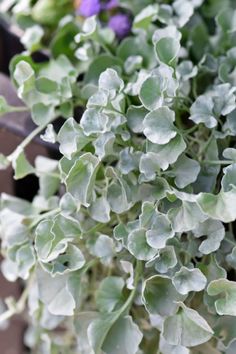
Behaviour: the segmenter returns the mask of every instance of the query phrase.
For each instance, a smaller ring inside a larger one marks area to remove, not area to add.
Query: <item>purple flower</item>
[[[82,16],[87,17],[89,17],[97,14],[101,11],[101,7],[100,0],[82,0],[80,5],[78,9],[77,8],[77,13]]]
[[[118,38],[121,39],[125,37],[130,33],[131,27],[131,21],[128,15],[119,13],[121,14],[117,14],[111,17],[108,23],[108,25],[115,33]]]
[[[103,6],[104,9],[106,10],[110,10],[119,6],[119,1],[117,0],[108,0]]]

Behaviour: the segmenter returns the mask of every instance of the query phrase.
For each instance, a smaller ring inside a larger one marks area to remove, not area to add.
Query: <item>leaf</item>
[[[99,165],[99,160],[94,156],[90,153],[85,153],[78,159],[75,162],[70,170],[65,182],[66,183],[67,191],[84,206],[88,206],[91,196],[95,181],[96,175]]]
[[[3,96],[0,96],[0,117],[5,114],[11,112],[11,108],[8,104],[6,100]]]
[[[206,95],[201,95],[203,96],[199,96],[193,104],[190,109],[190,115],[191,113],[190,119],[196,123],[196,124],[203,123],[209,128],[213,128],[217,125],[217,121],[214,115],[213,110],[214,104],[212,98],[211,98]]]
[[[158,249],[164,248],[168,239],[174,237],[174,231],[172,230],[170,222],[165,214],[161,214],[157,213],[154,218],[154,221],[152,225],[150,230],[147,231],[146,235],[147,239],[147,243],[152,247]]]
[[[172,111],[167,107],[160,107],[154,111],[147,114],[143,122],[144,126],[144,133],[147,138],[153,143],[162,145],[166,144],[175,137],[177,133],[173,123],[175,119],[175,115],[173,111]]]
[[[102,197],[98,198],[92,203],[89,209],[91,217],[95,220],[102,223],[108,223],[110,220],[110,206],[106,198],[105,197]]]
[[[60,145],[59,149],[62,154],[70,160],[71,160],[73,155],[77,152],[81,151],[90,141],[90,140],[91,139],[84,135],[82,129],[79,125],[73,118],[68,118],[65,122],[59,131],[57,139]]]
[[[36,125],[40,126],[44,126],[45,124],[50,123],[55,116],[55,114],[54,107],[51,105],[46,105],[42,103],[37,103],[32,106],[32,119]]]
[[[166,79],[165,81],[162,77],[154,76],[149,76],[143,83],[140,90],[139,96],[142,103],[146,109],[151,110],[151,111],[159,108],[163,105],[164,99],[164,91],[166,88]]]
[[[50,94],[55,93],[58,89],[59,91],[59,87],[56,81],[49,79],[46,77],[40,76],[42,77],[37,78],[35,82],[35,86],[38,91],[45,94]]]
[[[141,29],[146,30],[147,30],[152,21],[154,21],[157,17],[159,7],[156,3],[155,5],[150,5],[144,8],[139,14],[135,16],[133,23],[133,30]]]
[[[236,316],[236,282],[230,281],[226,279],[216,279],[218,280],[214,280],[208,285],[207,292],[210,296],[212,296],[216,297],[217,295],[221,295],[220,298],[215,301],[215,306],[216,310],[219,315],[223,315]]]
[[[209,219],[199,224],[197,228],[193,229],[193,233],[195,237],[200,237],[204,236],[208,237],[206,239],[202,241],[201,245],[199,247],[199,251],[203,253],[204,254],[209,254],[219,249],[221,242],[224,238],[225,234],[225,230],[223,225],[220,221],[216,220]]]
[[[115,154],[113,150],[113,146],[115,142],[115,134],[111,132],[106,132],[102,134],[93,142],[93,144],[95,148],[95,153],[101,160],[105,158],[106,156],[113,155]]]
[[[58,257],[53,260],[50,261],[50,263],[40,263],[43,268],[54,276],[55,275],[66,274],[77,270],[82,268],[83,267],[85,263],[85,259],[82,253],[79,248],[74,245],[69,244],[67,248],[63,254],[58,255]]]
[[[74,310],[76,306],[75,300],[74,299],[68,288],[68,276],[64,275],[57,276],[53,277],[49,274],[39,269],[37,275],[37,279],[39,290],[39,299],[46,305],[49,312],[54,315],[71,316],[74,314]]]
[[[219,220],[226,223],[234,221],[236,218],[236,211],[235,207],[236,199],[236,189],[232,188],[231,190],[227,192],[221,191],[218,195],[214,195],[209,193],[201,193],[198,195],[197,202],[200,207],[205,214],[214,219]]]
[[[57,176],[58,170],[58,161],[41,156],[37,156],[35,160],[35,165],[37,176],[39,177],[40,193],[42,195],[46,198],[48,198],[52,196],[58,191],[60,184],[60,179],[58,174]]]
[[[19,180],[17,179],[21,179],[27,176],[27,175],[35,173],[35,169],[33,167],[28,161],[26,158],[24,151],[23,151],[20,149],[19,151],[15,151],[17,152],[14,157],[12,163],[14,170],[15,170],[14,179]]]
[[[80,126],[81,126],[85,135],[88,136],[93,135],[91,134],[103,133],[105,132],[107,128],[106,128],[108,121],[108,116],[98,110],[94,108],[88,108],[84,113],[82,117],[80,122]]]
[[[102,234],[101,234],[95,239],[97,240],[92,241],[90,245],[89,246],[91,254],[95,256],[100,258],[101,263],[102,263],[107,266],[111,264],[112,259],[115,253],[115,247],[114,242],[112,238],[106,235]]]
[[[198,205],[194,202],[190,202],[183,200],[181,206],[177,208],[170,209],[168,213],[168,218],[170,219],[172,227],[175,232],[186,232],[191,230],[195,228],[199,223],[203,222],[207,218],[202,212]]]
[[[175,138],[174,138],[168,143],[164,145],[154,144],[148,143],[147,148],[148,152],[141,157],[140,164],[140,171],[144,173],[150,169],[148,173],[155,171],[158,166],[163,170],[166,170],[170,164],[174,163],[185,149],[186,145],[181,135],[177,134]]]
[[[196,181],[197,178],[200,171],[200,166],[198,162],[192,159],[191,159],[184,155],[182,155],[177,161],[174,165],[173,168],[170,173],[170,176],[172,176],[172,173],[175,178],[175,182],[176,186],[180,188],[184,188],[188,185]]]
[[[167,247],[161,249],[158,254],[154,259],[150,261],[150,265],[153,263],[156,270],[161,274],[166,273],[171,269],[173,269],[177,264],[178,263],[174,247],[172,246],[165,246]]]
[[[200,270],[196,268],[191,269],[185,268],[187,267],[182,266],[178,272],[176,272],[173,278],[173,283],[177,291],[181,294],[186,295],[191,291],[197,292],[203,290],[205,287],[207,283],[207,279],[206,278]]]
[[[224,175],[221,182],[222,188],[224,192],[228,192],[233,188],[231,187],[236,187],[236,163],[234,164],[233,164],[224,168],[223,171]]]
[[[100,75],[98,83],[99,88],[102,89],[110,91],[111,96],[112,98],[124,88],[124,83],[122,79],[119,76],[116,70],[108,68],[102,73]]]
[[[96,301],[99,311],[104,312],[111,312],[118,308],[117,307],[117,306],[122,305],[123,299],[122,291],[124,287],[125,284],[123,279],[119,277],[114,276],[110,276],[102,280],[96,294]]]
[[[180,44],[178,39],[170,37],[162,37],[155,45],[155,50],[157,57],[159,61],[168,65],[171,65],[173,62],[177,57],[180,50]]]
[[[149,260],[154,257],[157,252],[157,250],[149,246],[147,242],[146,235],[146,230],[144,229],[138,229],[140,230],[135,230],[130,233],[128,237],[128,249],[129,251],[136,259],[141,260]]]
[[[96,319],[89,325],[88,330],[88,337],[91,344],[94,350],[94,354],[98,354],[101,352],[101,348],[107,354],[120,354],[121,352],[125,354],[133,354],[137,353],[139,345],[142,339],[142,335],[138,327],[132,320],[130,316],[121,317],[116,320],[114,315],[111,314],[101,317],[101,319]]]
[[[144,128],[143,123],[143,121],[145,117],[148,112],[143,106],[129,106],[128,110],[127,111],[127,123],[130,129],[135,133],[142,133]]]
[[[198,313],[198,312],[185,306],[183,303],[179,303],[179,309],[176,315],[168,317],[164,320],[163,331],[162,335],[169,344],[174,345],[180,345],[186,347],[193,347],[201,344],[207,342],[211,338],[213,334],[212,330],[208,324]]]
[[[155,275],[145,280],[143,287],[142,299],[145,306],[148,312],[152,314],[158,314],[161,316],[169,316],[173,314],[176,310],[178,306],[176,302],[184,299],[185,297],[177,292],[175,288],[172,283],[170,278],[166,276]]]

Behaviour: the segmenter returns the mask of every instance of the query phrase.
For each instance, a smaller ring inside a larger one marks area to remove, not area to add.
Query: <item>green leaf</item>
[[[184,188],[188,185],[196,181],[197,178],[200,171],[200,166],[198,162],[192,159],[191,159],[184,155],[182,155],[177,161],[174,165],[173,168],[169,174],[171,176],[173,175],[175,178],[175,182],[176,186],[180,188]]]
[[[74,314],[74,310],[76,306],[75,301],[71,293],[68,288],[68,275],[57,275],[53,277],[48,273],[38,269],[37,275],[37,279],[39,291],[39,299],[46,305],[49,312],[54,315],[71,316]]]
[[[59,149],[62,154],[70,160],[75,153],[80,151],[90,142],[90,138],[84,135],[84,134],[81,127],[80,126],[73,118],[68,118],[65,122],[59,131],[57,139],[60,145]]]
[[[55,111],[53,106],[51,105],[46,105],[42,103],[37,103],[32,106],[32,119],[36,125],[43,126],[48,123],[50,123],[55,116]]]
[[[155,5],[150,5],[144,8],[139,14],[135,16],[133,23],[133,30],[141,29],[146,30],[147,30],[152,21],[154,21],[157,17],[159,7],[156,3]]]
[[[129,251],[136,259],[141,260],[149,260],[154,257],[157,252],[157,250],[149,246],[147,242],[146,234],[146,230],[144,229],[138,229],[140,230],[135,230],[130,233],[128,237],[128,249]]]
[[[94,156],[90,153],[86,153],[79,158],[75,162],[70,170],[65,182],[66,183],[67,191],[80,202],[83,206],[88,206],[90,200],[94,185],[97,171],[99,166],[99,160]]]
[[[11,108],[8,104],[6,100],[3,96],[0,96],[0,116],[1,116],[7,113],[11,112]]]
[[[173,124],[174,120],[175,120],[175,116],[174,112],[167,107],[160,107],[154,111],[147,114],[143,122],[144,126],[144,133],[147,138],[153,143],[162,145],[166,144],[177,135],[176,129]]]
[[[204,254],[209,254],[219,249],[221,242],[224,238],[225,234],[225,230],[223,225],[220,221],[216,220],[209,219],[199,224],[193,231],[194,236],[199,238],[205,235],[206,239],[202,241],[201,245],[199,247],[199,251]]]
[[[216,279],[218,280],[213,280],[209,285],[207,289],[207,293],[211,296],[217,297],[215,296],[220,295],[220,299],[215,300],[215,306],[216,310],[219,315],[223,315],[236,316],[236,282],[230,281],[226,279]]]
[[[221,191],[218,195],[214,195],[209,193],[201,193],[198,195],[197,202],[200,207],[201,207],[202,211],[210,217],[214,219],[219,220],[223,222],[233,222],[236,218],[236,211],[235,207],[236,199],[236,189],[232,188],[231,190],[227,192]]]
[[[41,48],[41,41],[43,37],[44,33],[44,31],[42,27],[38,25],[34,25],[26,29],[21,39],[21,43],[25,46],[25,48],[31,52],[33,52]]]
[[[122,303],[124,299],[122,293],[125,284],[123,279],[119,277],[115,276],[111,276],[102,280],[102,281],[97,291],[96,296],[96,301],[99,311],[104,312],[111,312],[118,308],[116,307],[122,305]]]
[[[110,220],[110,206],[106,198],[104,197],[100,197],[95,200],[95,201],[91,203],[91,205],[89,209],[92,220],[93,219],[99,222],[104,223],[108,223]]]
[[[176,310],[178,306],[176,302],[179,301],[184,300],[185,296],[178,293],[172,283],[170,278],[166,276],[155,275],[144,281],[143,290],[142,296],[143,302],[147,310],[151,314],[157,314],[161,316],[169,316],[173,314]]]
[[[177,291],[181,294],[186,295],[191,291],[197,292],[203,290],[205,287],[207,283],[207,279],[206,278],[200,270],[196,268],[191,269],[185,268],[187,267],[182,266],[178,272],[176,272],[173,278],[173,283]]]
[[[159,61],[168,65],[171,65],[173,62],[177,57],[180,50],[180,44],[178,39],[170,37],[162,37],[155,45],[155,50],[157,57]]]
[[[81,119],[80,124],[82,128],[85,135],[88,136],[94,134],[100,133],[104,133],[106,131],[107,127],[108,120],[108,116],[100,111],[94,108],[90,108],[85,111]]]
[[[13,167],[15,171],[14,178],[15,180],[21,179],[27,176],[27,175],[35,173],[35,169],[33,167],[28,161],[23,151],[20,149],[17,153],[12,162]]]
[[[164,99],[164,91],[166,88],[166,81],[163,77],[153,76],[149,76],[143,83],[140,90],[139,96],[141,101],[145,108],[146,108],[151,111],[159,108],[163,105]]]
[[[170,209],[168,213],[168,217],[171,221],[172,227],[175,232],[185,232],[190,231],[196,227],[199,223],[203,222],[207,218],[202,212],[198,205],[194,202],[191,202],[183,200],[181,206],[177,208]]]
[[[137,325],[135,324],[130,316],[120,317],[118,320],[114,321],[114,315],[112,314],[102,316],[102,317],[93,321],[88,328],[88,337],[95,354],[100,354],[101,349],[107,354],[120,354],[121,352],[125,354],[133,354],[137,353],[139,345],[142,339],[142,335]]]
[[[187,347],[193,347],[199,345],[208,341],[213,335],[213,331],[204,318],[199,315],[198,312],[185,306],[183,303],[179,303],[179,309],[176,315],[168,317],[164,320],[163,331],[162,335],[169,344],[174,345],[179,345]]]
[[[40,76],[42,77],[37,78],[35,82],[36,89],[40,92],[46,94],[50,94],[54,93],[59,89],[58,86],[57,82],[53,80],[51,80],[46,77]]]
[[[224,192],[228,192],[233,188],[231,187],[236,187],[236,163],[231,165],[223,169],[224,175],[221,182],[222,188]]]

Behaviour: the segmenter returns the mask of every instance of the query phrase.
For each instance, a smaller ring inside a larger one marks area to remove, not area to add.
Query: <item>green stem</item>
[[[24,106],[20,107],[15,107],[11,106],[9,110],[10,113],[15,112],[24,112],[28,111],[29,113],[29,108]]]
[[[44,124],[40,126],[39,126],[34,130],[18,145],[17,149],[12,152],[8,157],[8,160],[12,162],[12,161],[14,158],[16,151],[22,150],[27,147],[36,136],[40,133],[47,127],[49,123],[53,122],[57,117],[54,117],[51,121]]]
[[[203,164],[218,165],[227,165],[235,163],[235,161],[231,160],[205,160],[200,162]]]

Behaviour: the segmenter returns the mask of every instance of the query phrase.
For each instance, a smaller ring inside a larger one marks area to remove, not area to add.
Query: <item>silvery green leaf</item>
[[[130,148],[126,148],[120,151],[118,167],[122,174],[126,175],[127,174],[134,170],[138,170],[141,153],[139,152],[133,152]]]
[[[88,136],[94,134],[100,133],[104,133],[106,130],[106,126],[108,122],[108,116],[103,113],[97,109],[93,108],[88,108],[84,113],[82,117],[80,122],[80,126],[81,126],[85,135]]]
[[[175,302],[183,300],[186,297],[178,293],[172,283],[170,278],[166,276],[155,275],[151,277],[144,281],[143,288],[142,299],[145,306],[147,310],[150,314],[158,314],[162,316],[169,316],[173,314],[176,310],[178,306]]]
[[[193,14],[194,12],[194,6],[193,1],[189,2],[188,0],[175,0],[173,4],[173,8],[176,15],[175,20],[176,25],[181,28],[182,27],[187,23]]]
[[[182,266],[178,272],[176,272],[172,280],[175,287],[177,291],[181,294],[186,295],[191,291],[197,292],[203,290],[205,287],[207,283],[207,279],[206,278],[201,271],[197,268],[189,269],[183,266]]]
[[[47,198],[54,195],[58,189],[60,184],[60,179],[58,175],[57,177],[58,165],[58,161],[41,156],[37,156],[35,160],[35,165],[37,176],[39,177],[40,193]]]
[[[16,255],[16,260],[18,276],[22,278],[23,279],[28,279],[30,272],[36,261],[35,253],[33,248],[31,245],[27,243],[28,244],[23,245],[17,250]]]
[[[154,69],[152,73],[160,80],[161,78],[165,80],[166,85],[165,92],[165,102],[172,102],[172,100],[177,94],[177,90],[179,86],[179,82],[176,78],[174,69],[171,67],[163,63],[161,63],[158,67]]]
[[[117,320],[113,313],[108,315],[104,315],[99,318],[94,320],[88,327],[88,335],[89,341],[94,350],[94,354],[98,354],[101,352],[101,348],[106,354],[120,354],[121,352],[125,354],[136,354],[138,350],[139,345],[142,339],[142,334],[139,329],[130,316],[120,317]]]
[[[190,119],[196,123],[196,124],[203,123],[209,128],[213,128],[217,125],[217,121],[215,116],[213,112],[214,104],[212,98],[206,95],[201,95],[203,96],[199,96],[193,104],[190,109],[190,115],[191,113]]]
[[[169,65],[171,65],[173,62],[177,57],[180,50],[180,45],[179,40],[176,39],[172,37],[164,37],[162,38],[156,42],[155,47],[155,52],[158,60],[163,63]]]
[[[131,197],[131,191],[129,186],[125,179],[120,177],[115,171],[114,169],[109,167],[106,173],[107,177],[111,177],[112,181],[108,188],[107,193],[107,199],[109,204],[112,211],[118,214],[120,214],[128,210],[132,206]]]
[[[226,259],[229,265],[235,269],[236,269],[236,245],[232,250],[232,252],[231,253],[227,255]]]
[[[198,162],[192,159],[191,159],[184,155],[182,155],[177,161],[174,165],[173,168],[170,173],[171,177],[173,173],[175,178],[175,182],[176,186],[180,188],[184,188],[188,185],[196,181],[197,178],[200,171],[200,166]]]
[[[111,312],[118,308],[116,307],[122,305],[124,299],[122,293],[125,284],[123,278],[115,276],[109,276],[102,280],[96,293],[96,301],[98,308],[100,312]]]
[[[143,121],[145,117],[148,112],[143,106],[130,106],[127,111],[127,123],[130,129],[135,133],[139,133],[143,132],[144,127],[143,125]]]
[[[37,78],[35,82],[35,86],[38,91],[45,94],[49,94],[54,93],[59,89],[57,81],[51,80],[46,77],[40,76],[42,77]]]
[[[31,52],[35,52],[34,51],[39,49],[41,40],[43,38],[44,32],[43,28],[42,27],[38,25],[34,25],[34,26],[27,28],[24,34],[21,39],[21,42],[25,47],[27,49]]]
[[[81,128],[77,122],[72,118],[70,118],[65,121],[58,134],[57,140],[60,144],[59,148],[61,153],[70,160],[74,154],[84,148],[83,147],[89,143],[90,139],[86,136],[84,134]]]
[[[146,260],[146,261],[151,259],[156,255],[157,251],[157,250],[149,246],[147,242],[146,234],[146,230],[144,229],[139,229],[131,232],[128,237],[128,249],[129,251],[136,259],[141,260]]]
[[[10,282],[14,282],[17,280],[18,276],[18,268],[17,263],[8,258],[7,258],[3,260],[2,259],[1,266],[1,271],[3,276]]]
[[[126,281],[126,285],[128,289],[133,290],[134,288],[134,268],[132,263],[128,261],[122,260],[120,261],[122,269],[125,273],[129,274],[129,278]]]
[[[115,253],[115,248],[114,243],[112,238],[106,235],[100,234],[95,241],[90,246],[90,251],[94,256],[99,257],[101,261],[104,265],[108,265],[110,264]]]
[[[170,222],[165,214],[157,213],[153,216],[153,222],[151,226],[150,230],[147,231],[146,235],[147,239],[147,243],[152,247],[158,249],[164,248],[168,239],[174,237],[174,231],[172,230]]]
[[[102,196],[102,197],[97,198],[94,202],[92,202],[90,207],[89,210],[92,219],[102,223],[108,223],[110,220],[110,206],[106,198]]]
[[[153,143],[161,145],[167,144],[172,139],[177,135],[177,131],[173,124],[174,120],[175,120],[175,116],[174,112],[167,107],[161,107],[147,114],[143,122],[144,126],[144,133],[147,138]]]
[[[225,124],[224,124],[222,128],[223,132],[228,133],[226,134],[230,135],[234,136],[236,133],[236,124],[235,117],[236,111],[235,109],[227,115]]]
[[[60,206],[59,204],[62,214],[66,216],[67,215],[73,214],[77,210],[78,206],[77,207],[76,201],[72,196],[70,193],[65,193],[62,197],[60,201]]]
[[[236,108],[235,97],[235,87],[233,87],[228,83],[224,83],[226,84],[222,84],[215,86],[213,92],[209,92],[213,98],[214,106],[214,111],[217,116],[224,115],[224,116],[230,113]]]
[[[97,25],[96,16],[93,16],[89,17],[84,21],[82,29],[83,32],[76,35],[75,38],[76,43],[81,43],[81,42],[89,39],[96,38]]]
[[[177,346],[169,344],[161,335],[160,339],[159,346],[162,354],[190,354],[190,352],[188,348],[178,345]]]
[[[216,220],[209,219],[199,224],[193,231],[194,236],[199,238],[200,237],[204,236],[208,237],[206,239],[202,241],[201,245],[199,247],[199,251],[204,254],[209,254],[219,249],[221,242],[224,238],[225,234],[225,230],[223,225],[220,221]]]
[[[148,160],[150,161],[151,165],[158,166],[162,169],[165,170],[167,169],[169,165],[174,163],[186,148],[186,145],[183,138],[180,134],[177,134],[175,138],[171,139],[169,143],[162,145],[157,144],[147,143],[147,154],[142,156],[147,156]],[[140,163],[141,164],[142,162],[142,157]],[[142,169],[141,172],[143,172]]]
[[[109,95],[109,91],[104,89],[100,89],[92,95],[89,99],[87,103],[87,107],[106,107],[108,103]]]
[[[53,277],[50,274],[39,269],[37,273],[37,278],[39,293],[39,299],[46,305],[49,312],[54,315],[71,316],[74,314],[74,310],[76,306],[75,300],[74,299],[68,288],[68,275],[57,275]]]
[[[214,332],[213,331],[204,318],[199,315],[198,312],[190,308],[186,307],[183,303],[179,303],[179,308],[177,314],[171,316],[166,318],[164,322],[162,334],[165,339],[169,344],[174,345],[179,345],[187,347],[193,347],[200,344],[207,342],[212,336]]]
[[[133,23],[133,30],[141,29],[146,30],[147,30],[152,21],[154,21],[157,17],[159,6],[156,4],[152,5],[150,5],[144,8],[139,14],[135,16]]]
[[[122,79],[119,76],[116,70],[112,69],[108,68],[110,69],[105,69],[107,70],[102,73],[101,72],[98,83],[99,88],[104,90],[108,90],[110,93],[112,98],[124,88],[124,83]]]
[[[200,207],[205,214],[214,219],[219,220],[223,222],[233,222],[236,218],[236,211],[235,207],[236,199],[236,189],[233,187],[230,191],[226,192],[222,191],[217,195],[215,195],[208,193],[201,193],[198,195],[197,202]]]
[[[236,163],[233,164],[224,168],[223,171],[224,175],[221,182],[222,188],[224,192],[228,192],[233,188],[231,187],[236,187]]]
[[[77,159],[70,170],[68,175],[65,181],[68,192],[84,206],[88,206],[94,185],[97,171],[99,166],[99,160],[94,156],[90,153],[85,153]]]
[[[45,134],[41,134],[40,137],[42,140],[48,143],[50,143],[55,144],[57,139],[57,135],[52,124],[48,124],[48,125],[44,133]]]
[[[150,261],[150,265],[154,264],[155,269],[160,273],[163,274],[168,272],[168,270],[174,268],[177,264],[177,259],[174,247],[172,246],[167,246],[164,248],[160,249],[158,254],[157,255],[154,259]]]
[[[6,167],[9,167],[10,163],[9,159],[4,155],[2,154],[0,154],[0,170],[4,170],[8,168]]]
[[[227,280],[228,279],[216,279],[218,280],[213,280],[209,285],[207,289],[207,293],[211,296],[218,297],[220,298],[215,301],[215,306],[216,310],[219,315],[223,315],[236,316],[236,282]]]
[[[125,62],[124,65],[125,72],[129,75],[130,75],[136,71],[137,70],[141,68],[143,63],[143,57],[139,55],[132,55],[128,57]]]
[[[35,172],[35,170],[33,167],[26,158],[24,151],[20,150],[16,151],[17,152],[14,157],[12,163],[12,165],[15,171],[14,178],[15,179],[17,180],[26,177],[26,176]]]
[[[230,8],[225,8],[224,10],[220,12],[216,18],[217,25],[220,27],[223,32],[230,33],[235,31],[236,29],[236,11]]]
[[[186,81],[196,76],[198,72],[198,68],[195,66],[193,64],[190,60],[185,60],[180,63],[176,69],[176,74],[178,78],[184,80],[182,81]]]
[[[195,202],[191,202],[185,201],[183,200],[181,206],[176,208],[171,209],[168,213],[168,218],[170,219],[172,227],[175,232],[186,232],[191,230],[197,226],[200,223],[207,219],[207,216],[203,214],[203,213],[199,207]]]
[[[226,148],[223,152],[223,157],[225,157],[227,159],[234,160],[232,161],[236,162],[236,149],[232,148]]]
[[[50,263],[41,263],[42,268],[51,274],[52,276],[66,274],[77,270],[82,268],[83,267],[85,263],[85,259],[82,253],[78,247],[74,245],[69,244],[63,254],[58,255],[58,257],[50,261]]]
[[[25,61],[22,60],[16,65],[15,70],[13,76],[19,86],[23,86],[24,84],[28,82],[32,82],[34,79],[34,71],[31,66],[30,64]]]
[[[141,101],[145,108],[146,108],[151,111],[161,107],[162,105],[163,107],[164,97],[164,92],[166,88],[166,82],[162,76],[150,76],[143,82],[140,91],[139,96]]]
[[[95,140],[94,140],[93,144],[95,148],[95,152],[96,154],[101,160],[107,156],[114,154],[113,147],[115,140],[115,134],[112,132],[106,132],[102,134],[98,136],[99,137]]]
[[[79,312],[77,316],[75,317],[74,322],[74,326],[77,336],[79,336],[80,340],[78,342],[76,346],[79,351],[84,354],[94,354],[94,352],[89,342],[87,330],[91,322],[99,317],[99,313],[97,312],[87,311],[89,312]]]

